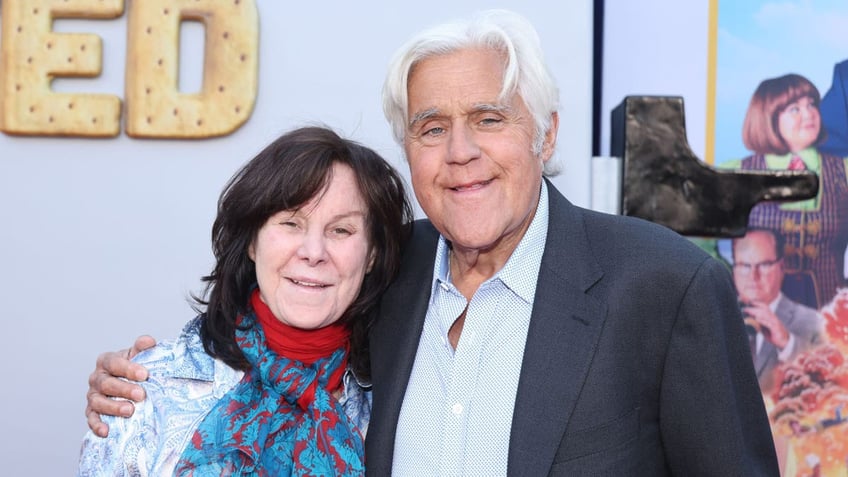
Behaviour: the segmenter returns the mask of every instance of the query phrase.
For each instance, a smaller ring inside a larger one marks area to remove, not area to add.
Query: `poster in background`
[[[848,151],[839,140],[848,136],[845,88],[848,84],[848,3],[834,0],[769,2],[765,1],[737,2],[712,0],[713,25],[711,45],[715,48],[712,91],[714,110],[708,106],[708,136],[713,135],[713,163],[720,168],[765,169],[805,169],[815,171],[821,180],[818,197],[800,202],[758,204],[750,214],[748,235],[741,239],[719,241],[719,253],[730,263],[751,340],[753,359],[769,414],[783,476],[846,475],[848,468],[848,292],[845,288],[845,254],[848,243]]]

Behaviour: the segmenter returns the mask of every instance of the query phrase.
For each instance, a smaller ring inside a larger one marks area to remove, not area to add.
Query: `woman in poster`
[[[844,256],[848,242],[848,178],[845,159],[820,152],[817,147],[824,141],[826,134],[822,127],[819,107],[821,98],[818,90],[809,80],[799,74],[789,74],[761,81],[751,100],[743,124],[743,143],[753,154],[741,160],[725,163],[723,167],[747,169],[806,169],[818,173],[821,187],[816,198],[792,203],[766,202],[754,206],[749,217],[749,227],[772,229],[782,235],[785,243],[784,258],[787,274],[784,291],[794,299],[815,308],[821,308],[833,298],[839,288],[845,286],[844,269]]]

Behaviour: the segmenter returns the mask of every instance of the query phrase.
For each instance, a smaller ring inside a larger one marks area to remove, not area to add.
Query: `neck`
[[[492,277],[503,268],[523,238],[532,222],[534,213],[529,215],[527,219],[518,230],[503,236],[492,245],[482,248],[474,248],[464,247],[460,244],[451,241],[449,254],[451,277],[454,285],[469,301],[482,283]]]
[[[505,231],[494,241],[482,246],[473,245],[469,246],[445,236],[449,242],[450,250],[450,268],[452,281],[455,287],[469,300],[473,297],[480,285],[500,271],[506,264],[526,234],[535,216],[541,196],[541,183],[539,189],[539,194],[528,209],[524,218],[516,228]]]
[[[471,299],[476,291],[482,283],[496,274],[503,266],[509,258],[502,259],[490,256],[485,253],[478,250],[473,250],[459,251],[455,249],[451,249],[449,253],[449,257],[451,280],[455,287],[465,296],[467,300]]]

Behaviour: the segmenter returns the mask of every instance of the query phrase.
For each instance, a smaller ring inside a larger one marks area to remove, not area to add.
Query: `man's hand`
[[[744,313],[758,322],[760,326],[760,330],[765,338],[773,344],[780,350],[783,350],[787,345],[789,341],[789,332],[774,312],[772,312],[768,305],[763,303],[755,303],[744,307]]]
[[[136,384],[127,382],[119,378],[126,378],[133,381],[146,381],[148,373],[146,368],[129,360],[140,352],[157,344],[154,338],[145,335],[137,338],[132,348],[116,352],[105,352],[98,357],[95,369],[89,378],[89,390],[87,394],[87,405],[85,411],[89,427],[97,436],[104,437],[108,435],[108,426],[100,418],[100,414],[128,417],[134,413],[134,407],[131,401],[114,400],[109,397],[118,397],[137,402],[145,399],[145,393],[142,387]]]

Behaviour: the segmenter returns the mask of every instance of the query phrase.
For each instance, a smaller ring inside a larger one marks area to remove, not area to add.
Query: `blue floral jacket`
[[[147,399],[135,405],[135,412],[131,418],[102,417],[110,429],[108,438],[96,437],[90,430],[85,436],[82,446],[78,476],[157,476],[172,475],[176,464],[194,431],[217,401],[239,382],[243,373],[208,355],[205,351],[199,336],[200,320],[196,318],[188,323],[176,341],[165,341],[135,357],[134,361],[146,366],[149,371],[149,379],[142,384],[147,394]],[[344,376],[344,389],[340,402],[353,423],[365,434],[370,418],[371,390],[357,381],[349,369]]]

